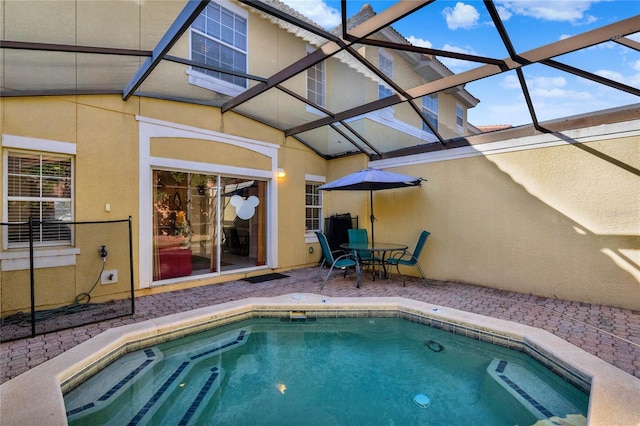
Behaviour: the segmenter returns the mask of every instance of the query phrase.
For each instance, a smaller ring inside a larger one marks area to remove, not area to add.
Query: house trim
[[[381,168],[397,167],[415,165],[466,158],[499,154],[527,150],[560,146],[576,143],[586,143],[596,141],[601,141],[625,137],[640,136],[640,128],[638,120],[596,126],[587,128],[563,131],[562,133],[548,133],[514,139],[486,143],[417,154],[394,158],[371,161],[369,166]]]
[[[140,216],[139,243],[139,288],[148,288],[159,284],[153,284],[153,222],[145,219],[151,217],[153,196],[152,175],[154,168],[165,168],[202,171],[206,173],[235,175],[268,180],[267,231],[267,268],[278,268],[278,229],[277,192],[278,145],[257,140],[225,134],[218,132],[140,116],[136,116],[139,126],[139,186],[140,190],[139,211]],[[271,158],[271,170],[263,170],[210,163],[181,160],[151,156],[151,139],[168,137],[203,140],[231,145],[259,153]],[[165,282],[169,283],[194,279],[190,276]],[[219,275],[227,273],[236,273],[241,270],[213,273]],[[263,266],[249,269],[249,270],[264,268]]]

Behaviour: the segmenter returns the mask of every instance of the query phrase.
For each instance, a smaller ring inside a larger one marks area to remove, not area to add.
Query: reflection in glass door
[[[156,170],[153,174],[154,189],[153,194],[153,219],[154,281],[180,277],[220,272],[265,265],[267,256],[266,251],[266,181],[234,177],[227,177],[174,171]]]
[[[218,256],[216,240],[216,219],[218,190],[217,192],[218,177],[199,174],[189,174],[189,198],[188,221],[190,225],[190,243],[192,271],[190,275],[202,274],[218,271]]]
[[[265,236],[266,224],[266,204],[265,200],[266,190],[266,182],[246,179],[226,177],[221,179],[222,196],[221,200],[221,224],[222,228],[221,253],[221,269],[237,268],[264,265],[266,261],[266,240]]]

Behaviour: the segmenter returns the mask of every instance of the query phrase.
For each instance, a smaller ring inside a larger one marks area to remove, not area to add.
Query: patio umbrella
[[[370,203],[371,213],[370,217],[371,225],[371,241],[374,242],[374,225],[375,217],[373,213],[373,191],[397,188],[411,187],[420,186],[424,179],[382,170],[373,168],[367,168],[367,169],[355,172],[336,180],[320,186],[318,189],[327,191],[336,190],[350,190],[357,191],[366,190],[370,191]]]

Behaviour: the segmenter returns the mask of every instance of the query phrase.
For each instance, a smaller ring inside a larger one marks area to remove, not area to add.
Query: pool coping
[[[293,313],[319,317],[349,316],[368,317],[399,314],[404,318],[468,336],[524,351],[558,372],[578,385],[590,386],[588,425],[640,425],[640,406],[636,397],[640,394],[640,380],[554,335],[546,331],[529,326],[400,297],[329,297],[311,293],[297,293],[267,298],[249,298],[179,313],[110,329],[74,347],[60,355],[0,385],[0,412],[3,425],[45,424],[50,425],[67,425],[63,393],[81,382],[88,376],[124,353],[206,329],[251,317],[284,317]]]

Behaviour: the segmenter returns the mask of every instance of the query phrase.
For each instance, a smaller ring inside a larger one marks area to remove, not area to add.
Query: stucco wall
[[[421,228],[432,232],[420,262],[428,276],[437,279],[461,281],[536,295],[640,309],[640,139],[636,132],[634,136],[521,150],[499,154],[447,160],[425,159],[425,163],[394,168],[391,170],[429,179],[420,189],[401,189],[375,193],[376,239],[414,244]]]
[[[374,192],[375,233],[377,241],[399,242],[414,246],[421,229],[432,232],[420,261],[423,268],[430,278],[465,282],[536,295],[639,309],[640,305],[640,167],[640,138],[636,135],[626,137],[521,150],[492,155],[440,160],[425,155],[417,164],[388,168],[393,171],[429,179],[420,187]],[[369,195],[365,193],[335,192],[325,194],[329,214],[347,211],[359,216],[361,227],[369,228]],[[361,156],[332,161],[328,168],[331,180],[365,167]],[[406,273],[417,275],[417,269],[407,269]],[[385,166],[383,161],[371,163],[376,166]]]
[[[172,119],[177,124],[229,134],[282,146],[278,154],[278,166],[287,171],[287,176],[274,184],[279,186],[278,222],[283,224],[277,234],[270,237],[279,240],[279,262],[284,268],[314,263],[316,256],[308,252],[304,237],[304,185],[305,173],[324,177],[326,162],[294,139],[285,141],[282,132],[233,113],[221,120],[218,109],[158,100],[134,98],[126,102],[115,96],[7,98],[1,100],[0,134],[75,144],[75,221],[94,221],[133,218],[134,283],[137,289],[139,271],[152,266],[140,264],[137,254],[139,245],[139,226],[151,219],[140,217],[139,202],[141,195],[150,193],[151,188],[139,188],[138,179],[140,172],[139,134],[137,116],[143,116],[158,120]],[[161,139],[153,141],[150,155],[271,171],[271,161],[255,152],[195,139]],[[39,305],[55,305],[84,290],[86,282],[95,280],[96,265],[78,260],[75,267],[56,268],[68,282],[64,288],[72,288],[69,294],[58,292],[56,297],[50,297],[55,290],[54,280],[43,270],[38,271],[37,280],[48,283],[38,293],[49,296],[37,301]],[[0,283],[2,287],[3,311],[24,309],[23,303],[29,299],[23,289],[28,289],[28,274],[25,270],[0,273]],[[103,294],[126,296],[129,280],[127,269],[119,268],[119,285],[107,288],[98,286],[95,292],[96,300]],[[76,233],[77,245],[82,248],[76,259],[92,256],[99,260],[90,239],[96,234],[95,229],[85,234],[78,229]],[[107,231],[100,243],[111,247],[109,261],[120,255]],[[226,280],[230,278],[213,276],[206,280],[198,279],[197,285]],[[195,278],[192,283],[181,283],[185,286],[196,284]]]
[[[284,269],[315,264],[319,258],[320,249],[318,243],[310,244],[305,243],[305,175],[326,176],[327,164],[325,160],[313,153],[294,139],[289,138],[281,147],[279,166],[286,172],[286,176],[278,180],[278,203],[279,231],[278,235],[279,267]],[[309,252],[308,247],[313,247],[313,253]]]
[[[637,132],[614,138],[596,129],[583,141],[577,131],[574,144],[560,143],[534,146],[492,154],[465,156],[435,157],[441,152],[404,164],[372,163],[392,170],[429,179],[419,188],[375,192],[376,240],[414,244],[421,228],[432,232],[420,262],[431,278],[468,282],[531,294],[639,309],[640,218],[640,141]],[[284,139],[280,132],[231,113],[221,120],[213,108],[146,99],[124,102],[117,96],[2,98],[1,133],[75,143],[77,147],[76,164],[76,220],[99,220],[134,216],[134,254],[138,249],[139,194],[150,189],[138,188],[138,114],[162,120],[172,117],[183,124],[219,131],[233,129],[242,136],[280,145],[277,165],[286,171],[286,177],[278,180],[278,266],[283,269],[315,264],[320,252],[309,253],[304,236],[304,183],[306,175],[325,176],[327,182],[367,166],[367,158],[359,155],[326,162],[293,139]],[[325,215],[347,212],[359,216],[361,226],[369,228],[369,194],[332,192],[325,194]],[[2,300],[14,300],[10,290],[16,279],[2,274]],[[197,284],[221,281],[230,277],[215,277]],[[93,266],[86,266],[83,274],[90,275]],[[111,212],[104,211],[106,203],[111,204]],[[136,272],[141,267],[134,255]]]

